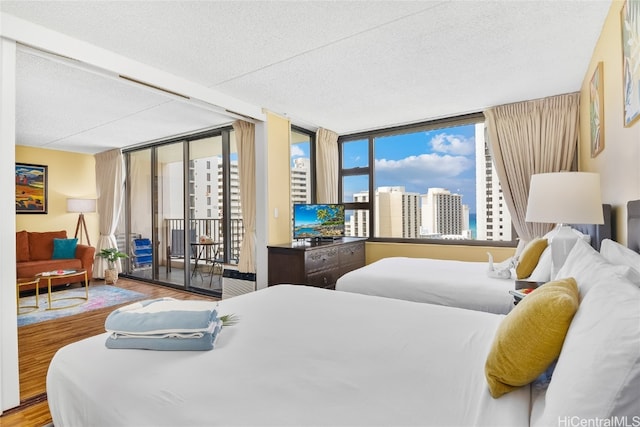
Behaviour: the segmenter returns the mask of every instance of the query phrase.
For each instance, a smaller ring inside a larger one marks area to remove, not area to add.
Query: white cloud
[[[464,179],[461,175],[473,169],[475,161],[462,156],[440,155],[433,153],[409,157],[399,160],[376,160],[375,168],[376,172],[376,186],[393,185],[404,185],[409,192],[425,193],[429,187],[438,187],[447,188],[453,191],[460,187],[460,180]]]
[[[456,155],[469,155],[475,152],[475,138],[465,138],[464,136],[441,133],[434,136],[430,142],[432,149],[437,152],[442,153],[448,153]]]
[[[301,157],[305,156],[305,154],[303,150],[298,146],[294,144],[292,144],[291,147],[291,157]]]
[[[406,177],[415,175],[439,177],[453,177],[458,175],[473,166],[472,160],[462,156],[440,155],[432,153],[415,156],[411,156],[398,160],[388,160],[384,159],[376,160],[375,168],[377,173],[393,173],[397,172]]]

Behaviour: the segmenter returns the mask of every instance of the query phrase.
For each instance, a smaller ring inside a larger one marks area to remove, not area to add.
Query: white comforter
[[[214,350],[203,352],[182,352],[106,349],[106,333],[61,348],[51,362],[47,379],[49,405],[55,426],[283,426],[336,425],[349,426],[465,426],[469,425],[516,426],[529,424],[530,387],[525,387],[498,399],[491,399],[484,378],[484,363],[496,328],[503,316],[493,314],[327,290],[302,286],[280,285],[221,301],[219,305],[220,315],[235,313],[239,323],[222,329]]]
[[[514,288],[514,280],[493,278],[487,276],[488,263],[480,262],[469,262],[420,258],[391,257],[382,259],[366,266],[350,272],[339,278],[336,284],[336,290],[359,293],[462,308],[506,315],[513,307],[513,298],[508,291]]]

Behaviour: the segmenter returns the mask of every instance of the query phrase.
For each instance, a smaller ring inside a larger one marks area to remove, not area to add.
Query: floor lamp
[[[77,224],[74,237],[77,238],[80,231],[80,241],[82,244],[82,231],[83,229],[86,236],[88,245],[91,245],[84,217],[84,213],[95,212],[96,208],[96,199],[84,199],[69,198],[67,201],[67,212],[74,213],[79,213]]]
[[[557,231],[550,240],[552,263],[551,277],[553,278],[562,266],[579,237],[579,236],[568,224],[604,224],[600,187],[600,177],[598,173],[578,172],[559,172],[555,173],[536,174],[531,177],[526,216],[525,220],[529,222],[550,223],[557,224]]]

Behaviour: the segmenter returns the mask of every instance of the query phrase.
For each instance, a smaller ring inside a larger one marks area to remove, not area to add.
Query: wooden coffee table
[[[32,309],[29,311],[33,311],[39,308],[39,276],[34,278],[18,278],[16,282],[16,288],[17,308],[18,314],[24,314],[25,312],[21,313],[19,309]],[[30,305],[20,306],[20,288],[23,286],[27,286],[29,285],[35,285],[35,305]]]
[[[47,280],[48,307],[47,310],[56,310],[73,307],[78,305],[85,301],[88,301],[89,296],[88,293],[88,277],[86,269],[75,270],[61,273],[55,272],[46,272],[38,274],[37,277],[41,280]],[[54,299],[52,298],[51,283],[52,279],[64,278],[73,279],[73,278],[77,279],[83,277],[85,285],[85,297],[66,297]],[[68,305],[61,307],[52,307],[52,303],[61,300],[82,300],[74,304]]]

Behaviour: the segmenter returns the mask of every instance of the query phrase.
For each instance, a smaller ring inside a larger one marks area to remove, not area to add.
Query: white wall
[[[581,90],[580,125],[580,143],[579,148],[580,170],[601,173],[601,187],[603,202],[612,204],[617,231],[617,240],[623,244],[627,242],[626,211],[626,204],[629,200],[640,199],[640,120],[629,127],[623,126],[623,99],[621,31],[620,12],[623,6],[623,1],[613,1],[583,81]],[[596,158],[591,158],[590,147],[590,126],[589,83],[598,62],[603,62],[604,92],[604,149]]]
[[[0,413],[5,410],[19,405],[19,381],[18,358],[16,288],[12,284],[16,284],[16,271],[15,266],[16,260],[15,245],[0,245],[0,283],[4,284],[0,288]],[[1,38],[0,43],[0,148],[1,153],[0,160],[0,216],[6,219],[15,217],[15,101],[16,46],[15,42]],[[15,222],[5,220],[0,223],[0,237],[3,242],[15,242]]]

